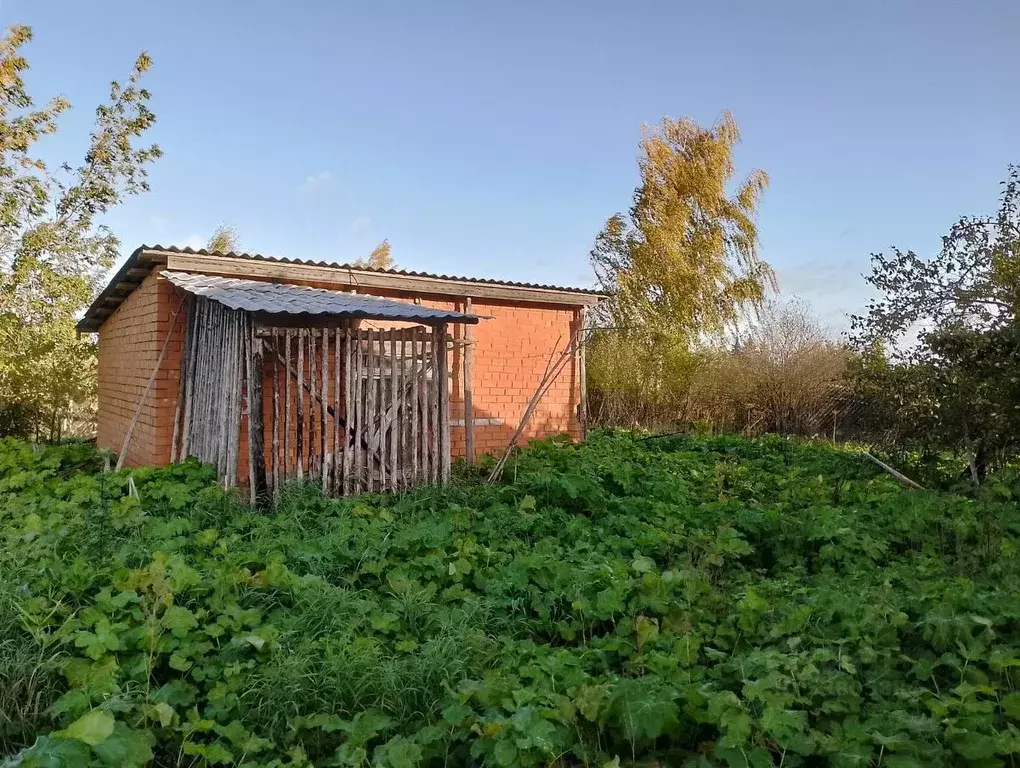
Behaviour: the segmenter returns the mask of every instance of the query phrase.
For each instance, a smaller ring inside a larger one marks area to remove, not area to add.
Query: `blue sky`
[[[0,0],[2,22],[34,26],[29,84],[38,101],[60,92],[76,106],[44,148],[47,156],[79,161],[96,104],[104,98],[110,79],[126,75],[138,50],[147,49],[156,62],[147,82],[159,121],[152,134],[166,154],[151,170],[152,193],[132,200],[108,219],[128,252],[139,243],[200,244],[223,221],[236,226],[246,249],[277,255],[342,262],[366,254],[381,238],[390,238],[398,264],[411,269],[551,283],[591,285],[588,250],[606,217],[627,207],[637,178],[637,145],[642,124],[684,114],[709,124],[726,108],[733,112],[744,134],[736,159],[741,169],[763,168],[772,178],[759,215],[763,257],[777,268],[783,292],[803,296],[834,326],[863,303],[868,254],[895,244],[930,253],[959,214],[992,211],[1007,163],[1020,161],[1020,62],[1015,55],[1020,3],[1008,1],[704,2],[202,2],[182,0],[173,3]]]

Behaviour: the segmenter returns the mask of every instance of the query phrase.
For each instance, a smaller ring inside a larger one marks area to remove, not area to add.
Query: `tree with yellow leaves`
[[[740,142],[740,132],[731,114],[727,112],[708,130],[688,118],[664,118],[657,127],[644,131],[639,162],[641,184],[636,188],[629,213],[611,216],[597,238],[590,258],[601,287],[613,297],[599,309],[589,355],[588,382],[596,421],[603,417],[618,423],[653,425],[678,421],[688,409],[694,378],[707,361],[705,343],[718,338],[747,311],[759,309],[775,283],[773,271],[758,255],[757,207],[769,180],[764,172],[756,169],[735,186],[734,146]]]
[[[759,202],[769,180],[761,170],[753,171],[731,191],[736,173],[732,153],[741,136],[734,116],[727,112],[708,130],[688,118],[664,118],[657,127],[645,131],[639,165],[641,177],[629,213],[611,216],[597,239],[590,258],[602,288],[614,296],[607,309],[614,326],[644,335],[664,335],[690,344],[707,335],[717,335],[738,318],[742,310],[759,307],[775,283],[772,268],[758,257],[758,233],[755,219]]]

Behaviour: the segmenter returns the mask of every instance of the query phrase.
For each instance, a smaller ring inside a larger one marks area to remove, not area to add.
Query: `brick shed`
[[[250,331],[264,373],[232,393],[246,414],[248,393],[261,397],[266,420],[257,430],[263,437],[267,472],[310,474],[335,472],[340,484],[342,445],[359,442],[343,432],[357,411],[344,387],[361,388],[360,404],[393,399],[392,417],[380,409],[373,434],[362,439],[381,441],[383,477],[374,480],[386,487],[386,451],[404,457],[389,469],[391,485],[398,472],[411,474],[411,459],[428,461],[426,454],[407,449],[413,417],[430,422],[439,452],[464,457],[470,440],[475,455],[503,451],[552,359],[580,335],[587,309],[603,297],[589,290],[358,267],[159,246],[137,248],[79,322],[78,330],[99,335],[98,445],[119,453],[133,421],[126,465],[164,465],[189,453],[207,461],[226,451],[225,477],[245,478],[250,469],[244,451],[231,455],[228,443],[245,440],[248,419],[228,415],[220,447],[207,456],[193,446],[186,450],[182,412],[187,411],[188,354],[191,325],[215,322],[215,312],[202,321],[196,308],[201,302],[229,314],[248,309]],[[562,433],[578,438],[583,434],[583,344],[563,367],[534,411],[522,440]],[[284,417],[294,401],[298,412],[319,425],[304,436]],[[326,301],[314,324],[307,320],[318,308],[289,309],[291,299]],[[192,369],[229,368],[232,360],[197,357]],[[255,301],[217,298],[211,291],[223,286]],[[212,397],[196,389],[195,403],[221,399],[217,393],[234,391],[224,382]],[[417,372],[423,372],[421,400],[409,404]],[[428,388],[433,380],[440,393],[428,412]],[[361,364],[377,366],[374,374],[360,372]]]

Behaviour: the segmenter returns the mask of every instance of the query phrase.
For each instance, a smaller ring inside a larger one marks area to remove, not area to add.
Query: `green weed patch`
[[[0,440],[0,752],[14,765],[460,766],[465,765],[864,766],[1011,765],[1020,749],[1020,563],[1020,513],[1008,487],[983,500],[905,491],[854,455],[777,439],[683,438],[642,442],[626,434],[605,433],[579,446],[550,441],[535,444],[506,469],[504,486],[464,485],[394,497],[324,498],[312,488],[291,487],[273,512],[255,513],[217,487],[212,472],[198,464],[107,474],[89,447],[65,446],[35,452],[27,444]]]

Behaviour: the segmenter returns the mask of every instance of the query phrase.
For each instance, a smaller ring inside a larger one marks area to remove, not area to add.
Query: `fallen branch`
[[[878,459],[865,450],[864,455],[899,482],[905,487],[916,490],[925,490],[922,486]]]

